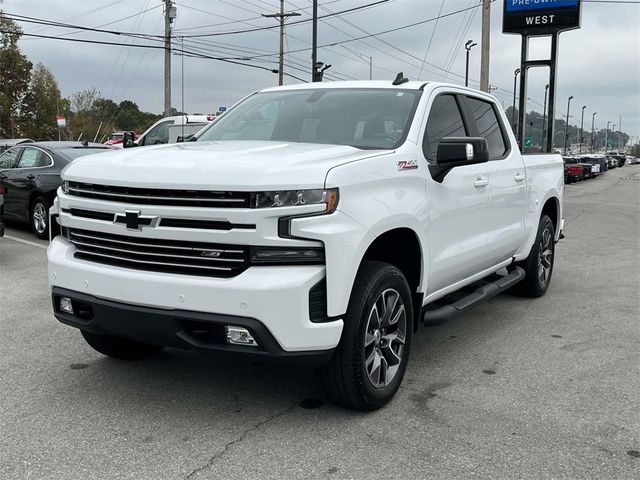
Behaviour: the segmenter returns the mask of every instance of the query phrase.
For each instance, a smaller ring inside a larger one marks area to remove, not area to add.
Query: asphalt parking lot
[[[89,348],[76,330],[59,324],[52,316],[46,276],[46,243],[34,239],[26,229],[12,225],[0,241],[0,479],[77,479],[100,478],[170,479],[222,478],[227,479],[346,479],[401,478],[468,479],[640,479],[640,166],[628,166],[607,172],[603,177],[566,186],[565,239],[558,244],[553,280],[546,296],[535,301],[505,294],[444,325],[420,330],[415,338],[410,365],[401,391],[385,409],[365,415],[336,407],[324,400],[314,369],[260,366],[208,359],[189,352],[168,349],[153,359],[130,363],[107,359]]]

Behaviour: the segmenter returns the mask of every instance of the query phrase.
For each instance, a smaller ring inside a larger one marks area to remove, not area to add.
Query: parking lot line
[[[47,250],[48,246],[26,240],[9,235],[4,235],[3,239],[4,238],[18,242],[32,246],[46,250]]]

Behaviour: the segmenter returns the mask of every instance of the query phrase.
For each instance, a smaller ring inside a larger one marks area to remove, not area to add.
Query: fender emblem
[[[409,161],[401,160],[403,161],[398,161],[396,162],[398,171],[400,171],[418,169],[418,164],[416,160],[407,160]]]

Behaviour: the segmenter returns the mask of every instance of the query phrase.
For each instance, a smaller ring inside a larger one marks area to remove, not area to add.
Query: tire
[[[40,239],[48,239],[49,233],[49,213],[50,203],[44,196],[38,196],[33,201],[30,209],[29,216],[32,232],[33,230],[34,235]]]
[[[543,215],[541,216],[535,241],[529,256],[521,262],[515,264],[525,270],[525,279],[516,285],[513,290],[522,295],[535,298],[543,296],[546,292],[551,280],[555,255],[555,230],[554,225],[549,216]]]
[[[322,383],[327,393],[334,402],[351,409],[363,411],[372,411],[380,408],[390,401],[400,386],[408,363],[413,327],[413,309],[410,288],[402,272],[392,265],[375,261],[364,261],[357,274],[348,307],[341,339],[331,361],[322,371]],[[383,312],[382,318],[376,315],[379,310]],[[384,315],[385,310],[391,313]]]
[[[81,333],[87,343],[95,350],[110,357],[123,360],[135,360],[154,355],[160,352],[164,347],[162,346],[139,342],[115,336],[101,335],[92,333],[85,331],[81,331]]]

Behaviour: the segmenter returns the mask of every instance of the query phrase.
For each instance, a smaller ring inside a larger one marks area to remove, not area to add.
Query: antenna
[[[394,85],[400,85],[409,82],[409,79],[404,77],[403,72],[399,72],[396,77],[394,81],[391,83]]]

